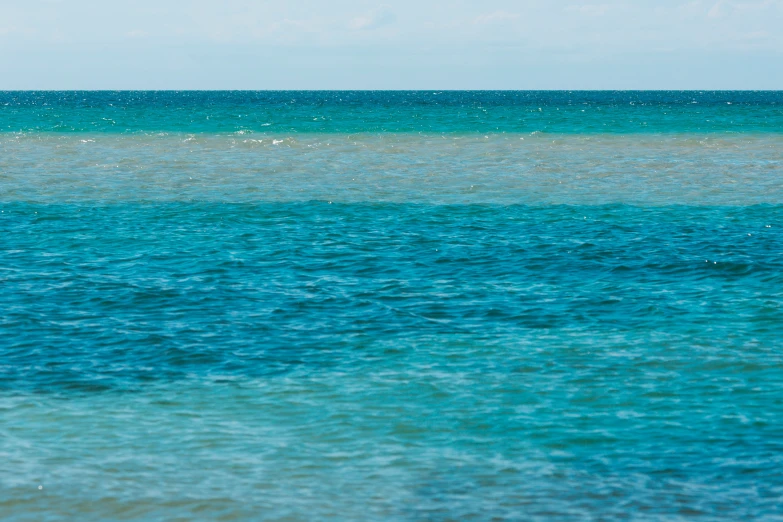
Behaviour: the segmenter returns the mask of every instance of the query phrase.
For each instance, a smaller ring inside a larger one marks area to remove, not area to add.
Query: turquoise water
[[[0,518],[7,520],[781,520],[783,487],[783,117],[780,93],[0,93],[0,441]]]
[[[267,130],[296,133],[426,132],[530,132],[579,133],[714,132],[780,132],[783,127],[783,91],[421,91],[312,91],[212,92],[208,91],[100,92],[0,92],[0,106],[3,112],[0,130],[15,132],[90,132],[117,133],[161,131],[197,133],[217,133]]]

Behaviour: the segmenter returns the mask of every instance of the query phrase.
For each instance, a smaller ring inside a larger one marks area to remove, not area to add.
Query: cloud
[[[474,24],[480,25],[484,25],[496,23],[512,21],[518,19],[519,15],[514,13],[510,13],[506,11],[497,11],[481,15],[474,19]]]
[[[566,7],[566,11],[573,12],[583,15],[592,16],[599,16],[603,15],[607,12],[609,8],[609,4],[589,4],[585,5],[571,5]]]
[[[746,33],[740,33],[739,37],[745,40],[751,40],[755,41],[760,40],[765,40],[769,38],[769,33],[765,31],[753,31]]]
[[[394,13],[386,6],[380,6],[380,7],[365,14],[352,19],[349,24],[349,27],[354,30],[370,30],[379,28],[393,23],[396,19]]]
[[[719,1],[711,7],[707,14],[708,18],[719,18],[725,15],[724,1]]]
[[[707,14],[708,18],[718,18],[734,14],[755,14],[770,9],[783,8],[783,0],[766,0],[746,2],[733,2],[724,0],[720,0],[710,8]]]

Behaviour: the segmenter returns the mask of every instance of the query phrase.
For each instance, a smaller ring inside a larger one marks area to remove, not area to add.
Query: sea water
[[[16,521],[93,520],[781,520],[783,510],[783,93],[772,92],[432,92],[0,92],[0,519]]]

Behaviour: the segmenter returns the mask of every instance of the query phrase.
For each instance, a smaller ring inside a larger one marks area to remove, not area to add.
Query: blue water
[[[0,191],[0,519],[21,520],[781,520],[783,513],[783,141],[780,93],[1,93]],[[627,100],[641,100],[654,130],[628,124],[641,110]],[[580,121],[572,108],[586,102],[607,112]],[[229,114],[240,105],[256,122],[242,130]],[[464,106],[489,108],[471,124],[459,121]],[[550,128],[540,132],[527,108],[540,105]],[[317,108],[331,123],[304,124],[303,115]],[[627,123],[598,132],[609,117]]]

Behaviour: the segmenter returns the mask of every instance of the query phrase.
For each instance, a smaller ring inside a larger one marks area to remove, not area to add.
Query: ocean
[[[783,92],[509,92],[348,92],[48,92],[0,92],[0,518],[11,521],[202,520],[476,521],[493,520],[783,520]]]

